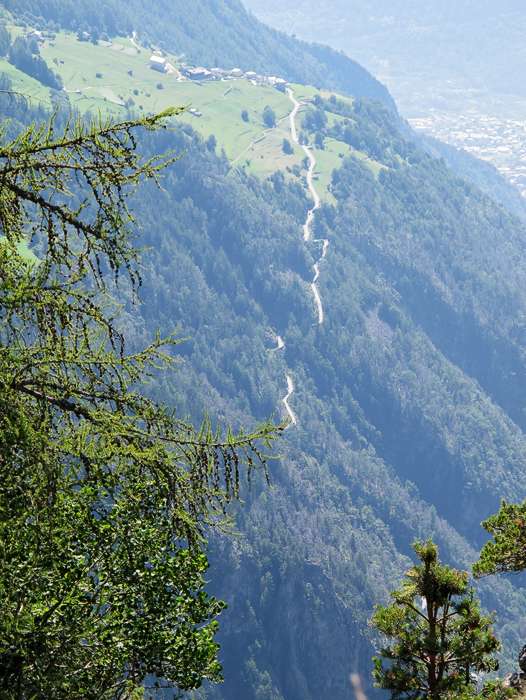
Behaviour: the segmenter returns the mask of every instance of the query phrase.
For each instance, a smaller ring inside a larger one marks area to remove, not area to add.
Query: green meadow
[[[128,109],[145,114],[160,111],[170,106],[183,106],[187,109],[177,119],[188,123],[205,138],[215,134],[218,149],[223,149],[233,165],[265,178],[280,169],[289,178],[296,177],[305,157],[303,150],[291,141],[289,117],[292,105],[288,95],[274,88],[255,84],[245,79],[196,82],[183,79],[178,70],[178,58],[167,54],[167,58],[174,72],[162,73],[151,70],[149,63],[151,53],[149,49],[135,46],[130,39],[122,38],[96,44],[78,40],[75,34],[60,32],[53,41],[46,40],[41,46],[41,54],[51,68],[60,75],[71,105],[80,112],[114,116],[124,115]],[[377,174],[380,166],[342,142],[326,139],[323,150],[315,149],[317,164],[315,175],[320,195],[326,202],[334,202],[329,190],[332,171],[339,166],[343,157],[351,154],[357,156]],[[0,60],[0,71],[6,73],[12,81],[14,90],[25,95],[35,103],[51,107],[50,92],[37,81],[16,69],[5,60]],[[331,94],[309,86],[291,85],[297,100],[307,103],[319,94],[326,98]],[[270,129],[263,123],[263,111],[268,104],[276,114],[276,126]],[[283,139],[290,141],[293,150],[292,154],[284,154]],[[300,133],[303,107],[297,115],[297,128]],[[342,119],[336,115],[329,114],[329,121]],[[12,28],[13,34],[20,33],[19,28]],[[249,118],[241,118],[244,110]],[[192,115],[191,108],[200,114]]]

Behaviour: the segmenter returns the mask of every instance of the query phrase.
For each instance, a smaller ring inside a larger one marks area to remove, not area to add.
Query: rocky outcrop
[[[526,697],[526,644],[521,650],[518,659],[520,670],[519,672],[515,672],[508,677],[505,682],[504,685],[518,691],[521,697]]]

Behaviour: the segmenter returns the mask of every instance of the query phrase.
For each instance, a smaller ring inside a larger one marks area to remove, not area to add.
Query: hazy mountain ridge
[[[501,71],[503,59],[519,45],[525,20],[521,3],[514,0],[497,4],[490,2],[475,3],[470,0],[459,2],[387,2],[380,0],[369,3],[357,0],[315,3],[311,0],[301,0],[293,5],[271,0],[247,0],[246,4],[265,20],[276,26],[293,31],[306,38],[321,37],[332,45],[351,53],[371,69],[378,70],[384,60],[394,71],[405,70],[447,79],[453,73],[464,74],[471,86],[490,81],[498,91],[504,92],[512,86],[523,93],[524,89],[519,79],[520,71],[512,75]],[[519,71],[519,61],[525,60],[520,53],[515,58],[515,70]],[[481,52],[481,43],[486,49]]]

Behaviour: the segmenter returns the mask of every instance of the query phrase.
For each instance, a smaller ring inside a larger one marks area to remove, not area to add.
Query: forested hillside
[[[285,367],[294,375],[297,389],[291,400],[299,425],[286,431],[280,463],[271,468],[272,490],[260,489],[257,483],[237,516],[238,537],[213,544],[211,586],[231,603],[221,631],[226,684],[212,693],[213,697],[312,699],[329,690],[334,698],[348,698],[347,674],[350,669],[366,674],[372,649],[367,620],[375,602],[382,599],[406,565],[411,541],[416,537],[434,536],[449,561],[468,568],[483,537],[479,521],[497,508],[500,496],[521,499],[526,445],[520,388],[524,372],[524,343],[517,320],[524,317],[524,268],[519,264],[525,228],[488,200],[385,126],[386,114],[363,107],[353,113],[356,135],[374,132],[371,155],[389,163],[395,151],[404,162],[374,177],[369,169],[350,157],[334,176],[333,189],[339,206],[324,208],[315,235],[330,238],[330,252],[322,267],[321,293],[325,301],[326,322],[318,328],[308,284],[314,246],[304,246],[300,234],[306,203],[296,190],[290,190],[279,178],[266,185],[233,173],[188,134],[175,141],[187,153],[164,184],[167,192],[143,199],[139,206],[146,243],[153,247],[146,259],[143,320],[135,332],[178,324],[191,339],[183,349],[184,364],[172,383],[156,389],[194,416],[212,402],[219,416],[242,422],[280,410]],[[521,642],[520,615],[525,597],[508,582],[493,581],[482,586],[484,603],[496,612],[508,659]],[[288,339],[283,355],[277,352],[273,331]]]
[[[413,539],[434,537],[446,562],[469,569],[483,540],[481,520],[496,510],[502,497],[517,501],[526,497],[526,415],[522,389],[526,376],[526,229],[523,223],[423,150],[389,110],[374,101],[311,93],[298,113],[298,131],[321,162],[334,142],[342,152],[327,188],[330,195],[315,214],[312,240],[305,240],[303,226],[310,206],[305,168],[293,177],[286,169],[260,179],[232,164],[213,140],[200,138],[187,123],[142,139],[139,147],[147,154],[173,150],[181,156],[162,177],[162,189],[149,184],[132,200],[140,244],[144,246],[139,312],[125,294],[119,321],[133,350],[160,330],[163,335],[175,329],[184,339],[176,372],[152,380],[148,392],[172,405],[179,415],[198,420],[206,410],[216,419],[248,427],[269,416],[285,418],[286,375],[293,377],[295,389],[289,400],[297,420],[279,442],[280,459],[269,464],[270,487],[256,474],[244,502],[234,509],[234,535],[214,538],[210,547],[209,589],[228,601],[220,632],[225,684],[202,691],[212,700],[349,700],[349,672],[361,672],[370,697],[386,697],[370,688],[371,657],[376,640],[368,623],[375,603],[384,602],[407,568]],[[524,641],[521,621],[526,595],[514,580],[491,579],[479,585],[485,607],[496,612],[496,628],[504,643],[503,666],[507,668]],[[23,120],[44,118],[3,95],[1,114]],[[320,324],[312,292],[312,265],[319,260],[318,284],[325,314]],[[57,22],[60,5],[33,2],[26,10]],[[207,19],[188,10],[196,25]],[[280,45],[290,41],[269,33]]]
[[[480,189],[515,215],[522,219],[526,218],[526,201],[517,188],[505,180],[495,167],[489,163],[481,160],[463,150],[455,148],[432,137],[420,135],[421,144],[433,157],[442,158],[455,173]]]

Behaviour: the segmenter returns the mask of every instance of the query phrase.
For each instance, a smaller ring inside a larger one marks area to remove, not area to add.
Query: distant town
[[[415,130],[427,133],[442,141],[461,149],[481,159],[492,163],[506,179],[518,188],[522,195],[526,198],[526,121],[501,118],[484,114],[474,110],[463,113],[432,112],[429,117],[408,119]]]

